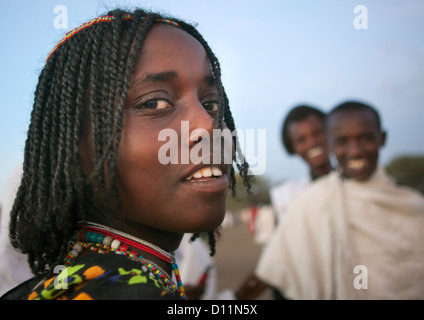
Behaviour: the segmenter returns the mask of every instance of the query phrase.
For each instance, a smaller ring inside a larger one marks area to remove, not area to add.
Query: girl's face
[[[219,107],[218,91],[211,72],[209,59],[203,46],[194,38],[186,32],[175,27],[163,24],[157,24],[149,32],[143,44],[132,78],[131,84],[124,107],[122,132],[117,161],[117,178],[125,219],[132,222],[156,229],[178,233],[211,231],[220,225],[224,217],[228,181],[231,165],[213,164],[212,153],[208,157],[211,164],[194,165],[190,158],[187,162],[181,161],[181,154],[188,154],[200,142],[191,140],[184,133],[184,128],[188,128],[190,134],[196,129],[203,129],[208,132],[212,142],[212,132],[214,128],[214,115]],[[168,150],[165,155],[170,156],[170,149],[178,154],[177,164],[162,164],[164,155],[162,150]],[[215,175],[204,177],[187,179],[204,167],[211,168]],[[172,144],[171,138],[177,138],[177,144]],[[166,141],[158,137],[162,134],[167,137]],[[219,170],[223,173],[219,177]],[[164,147],[168,143],[169,148]]]

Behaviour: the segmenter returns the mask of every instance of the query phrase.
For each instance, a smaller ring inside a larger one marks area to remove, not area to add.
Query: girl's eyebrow
[[[178,77],[177,73],[173,71],[165,71],[163,72],[155,73],[151,74],[147,74],[144,78],[140,78],[134,81],[133,86],[137,86],[146,84],[147,83],[165,82],[171,80],[172,80]]]
[[[136,86],[143,85],[148,83],[165,82],[178,78],[178,74],[174,71],[163,71],[163,72],[148,74],[143,78],[136,79],[132,85],[132,86]],[[210,86],[214,86],[216,85],[216,81],[215,77],[207,75],[204,79],[205,83],[206,83]]]

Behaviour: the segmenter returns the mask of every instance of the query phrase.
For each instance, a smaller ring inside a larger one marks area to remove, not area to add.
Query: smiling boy
[[[353,179],[359,181],[366,181],[375,171],[378,164],[379,152],[379,148],[385,145],[386,133],[381,130],[380,118],[377,112],[372,108],[364,104],[357,102],[347,102],[340,105],[329,113],[327,120],[327,134],[330,138],[328,141],[331,149],[336,157],[343,177]]]
[[[280,224],[273,238],[265,249],[264,256],[257,268],[256,272],[259,276],[267,274],[267,279],[272,279],[269,284],[278,288],[287,297],[293,299],[424,299],[424,232],[424,197],[411,189],[397,186],[378,164],[379,150],[385,143],[386,135],[381,129],[380,117],[377,111],[369,105],[353,101],[348,101],[336,107],[328,114],[326,123],[327,139],[330,151],[334,153],[339,164],[339,168],[317,182],[294,201],[288,212],[284,223]],[[271,267],[278,264],[279,268]]]

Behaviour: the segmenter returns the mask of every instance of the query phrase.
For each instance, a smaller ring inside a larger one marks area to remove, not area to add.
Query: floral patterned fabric
[[[155,279],[151,277],[142,270],[139,263],[131,260],[126,257],[114,254],[92,254],[78,260],[74,265],[67,267],[59,273],[45,279],[34,286],[26,296],[27,300],[102,300],[109,299],[113,300],[122,299],[126,300],[131,299],[154,300],[166,299],[167,300],[180,299],[175,295],[170,293]],[[20,289],[19,287],[14,290],[14,296],[18,296],[25,297],[22,293],[17,294]],[[28,285],[22,286],[22,290],[28,290]]]

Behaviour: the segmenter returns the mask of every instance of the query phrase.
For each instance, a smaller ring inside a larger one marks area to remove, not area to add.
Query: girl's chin
[[[190,225],[190,223],[187,223],[187,229],[186,233],[200,233],[213,231],[219,228],[221,225],[224,219],[225,215],[225,213],[221,215],[217,215],[215,211],[216,218],[215,216],[212,220],[210,217],[206,217],[203,219],[199,218],[199,220],[195,221],[191,221],[197,223]]]

